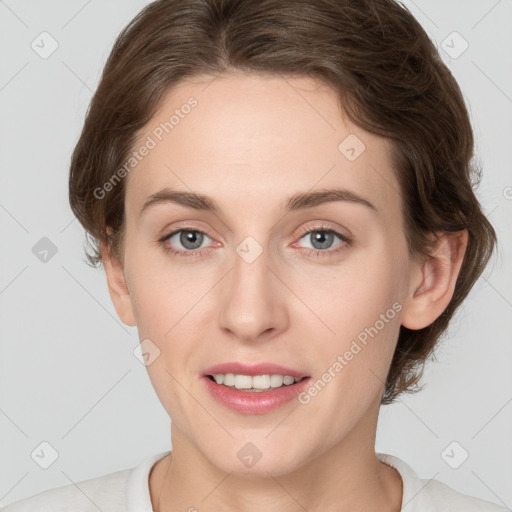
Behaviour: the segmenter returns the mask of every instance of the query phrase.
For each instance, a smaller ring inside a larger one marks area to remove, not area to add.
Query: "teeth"
[[[249,390],[266,390],[270,388],[276,388],[281,387],[284,385],[290,385],[303,379],[299,377],[295,378],[291,376],[275,375],[255,375],[255,376],[227,373],[229,374],[217,374],[213,376],[216,383],[219,384],[238,389]]]

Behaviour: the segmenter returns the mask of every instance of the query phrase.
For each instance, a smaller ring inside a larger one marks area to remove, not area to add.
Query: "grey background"
[[[119,321],[109,297],[103,271],[90,269],[83,261],[84,233],[68,206],[67,185],[69,159],[80,132],[85,112],[115,37],[147,2],[142,0],[0,1],[0,225],[1,229],[0,304],[1,351],[0,356],[0,506],[42,491],[134,466],[149,455],[170,449],[170,421],[152,387],[145,368],[133,353],[138,344],[137,330]],[[469,107],[475,132],[477,158],[483,165],[484,177],[477,194],[500,238],[499,250],[452,323],[447,337],[437,351],[437,360],[426,367],[423,392],[405,397],[381,410],[376,450],[403,458],[423,478],[436,478],[461,491],[512,508],[512,275],[511,271],[512,163],[512,4],[510,0],[411,0],[403,1],[429,33],[461,86]],[[53,54],[44,60],[30,45],[46,30],[60,45]],[[58,459],[45,470],[31,456],[46,441],[58,452]],[[43,263],[32,250],[46,236],[58,251]],[[463,47],[456,31],[470,44],[464,54],[454,57]],[[465,450],[470,456],[455,470],[446,463],[460,462]]]

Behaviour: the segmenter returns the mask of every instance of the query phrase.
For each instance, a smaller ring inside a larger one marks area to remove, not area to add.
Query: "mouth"
[[[261,415],[269,413],[288,404],[297,404],[301,403],[298,398],[310,384],[312,377],[287,370],[282,373],[259,373],[253,369],[244,373],[222,373],[217,370],[213,372],[209,371],[201,376],[205,389],[216,402],[238,413],[246,415]]]
[[[254,392],[265,392],[270,391],[284,387],[291,387],[309,377],[295,377],[288,375],[273,374],[251,375],[235,374],[229,373],[225,374],[206,375],[206,377],[217,384],[237,391]]]
[[[255,392],[268,391],[285,387],[290,387],[294,386],[301,381],[310,377],[304,372],[291,368],[269,362],[253,363],[250,364],[233,361],[215,365],[205,370],[202,376],[214,382],[218,385],[238,391],[251,391]]]

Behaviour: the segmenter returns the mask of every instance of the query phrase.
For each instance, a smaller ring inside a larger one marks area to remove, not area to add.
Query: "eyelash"
[[[308,255],[315,255],[318,257],[329,257],[337,254],[344,250],[346,246],[352,246],[352,239],[327,226],[314,226],[316,227],[303,230],[300,235],[299,240],[303,238],[305,235],[316,232],[321,232],[335,235],[340,238],[341,242],[338,248],[331,250],[327,249],[325,250],[309,249]],[[176,234],[182,232],[188,232],[199,233],[211,238],[206,232],[193,228],[181,228],[166,235],[158,240],[165,253],[178,257],[201,257],[205,249],[200,249],[184,251],[175,250],[165,243],[169,239]]]

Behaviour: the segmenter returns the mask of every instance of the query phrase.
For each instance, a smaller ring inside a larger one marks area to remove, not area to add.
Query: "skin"
[[[154,508],[163,511],[228,511],[324,511],[359,510],[400,511],[402,498],[402,481],[397,471],[377,460],[374,447],[380,401],[401,324],[415,330],[427,326],[437,318],[450,302],[467,242],[467,232],[443,236],[433,259],[420,263],[411,258],[407,250],[399,188],[390,161],[389,142],[348,122],[341,113],[334,91],[309,78],[224,73],[214,80],[204,77],[183,82],[168,93],[155,116],[139,136],[137,145],[193,95],[199,103],[126,177],[124,267],[102,246],[110,296],[123,323],[137,327],[141,341],[149,337],[161,353],[147,368],[156,393],[171,418],[172,455],[157,461],[151,472],[148,483]],[[207,367],[223,361],[269,361],[299,369],[318,380],[364,329],[372,325],[397,301],[403,309],[305,406],[294,400],[272,413],[248,416],[226,408],[207,394],[200,376]],[[338,201],[284,214],[283,205],[292,194],[333,187],[349,189],[370,201],[378,211],[354,202]],[[138,215],[147,197],[165,187],[209,195],[222,209],[217,215],[169,203],[157,205]],[[164,252],[163,244],[183,252],[192,250],[180,242],[179,233],[160,245],[156,240],[180,228],[205,231],[199,257],[176,257]],[[322,250],[311,234],[302,235],[300,230],[329,227],[353,239],[351,246],[336,237]],[[350,134],[355,134],[367,147],[355,161],[349,161],[337,146]],[[247,236],[253,236],[263,252],[249,264],[235,250]],[[249,441],[263,454],[250,469],[242,464],[236,454]],[[311,253],[314,248],[324,252],[318,256]]]

